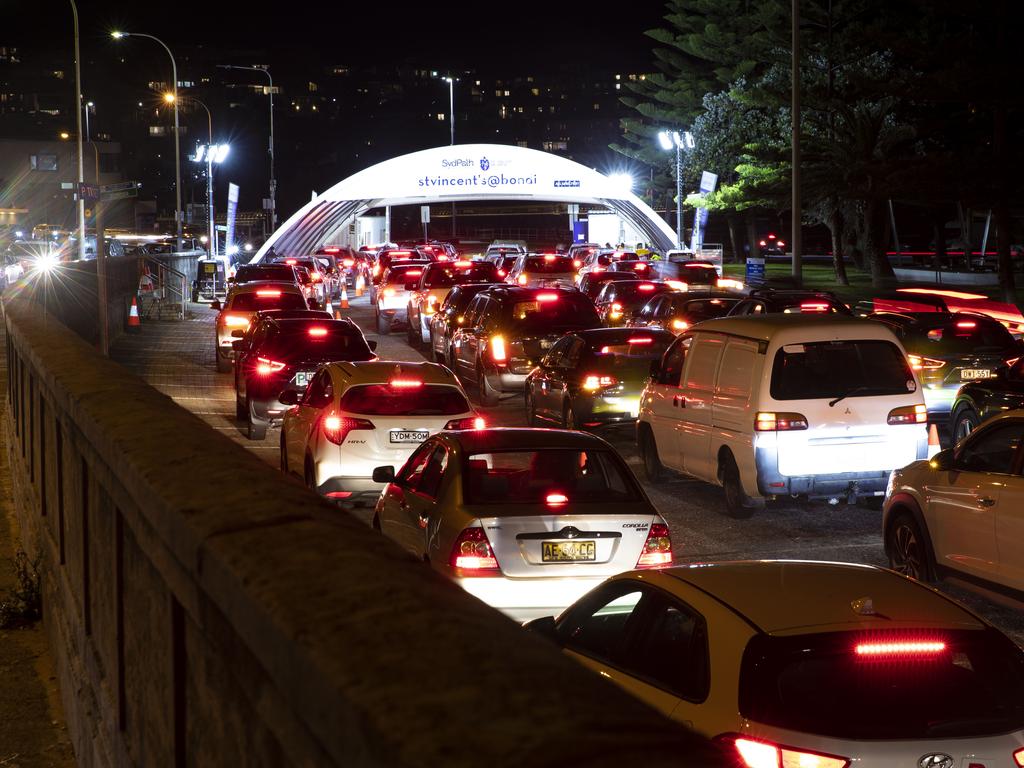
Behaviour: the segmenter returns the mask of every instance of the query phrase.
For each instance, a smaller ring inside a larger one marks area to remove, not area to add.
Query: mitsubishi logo
[[[942,753],[932,753],[922,756],[918,761],[919,768],[952,768],[954,764],[954,760],[952,756]]]
[[[851,415],[851,410],[847,407],[845,410],[845,415]]]

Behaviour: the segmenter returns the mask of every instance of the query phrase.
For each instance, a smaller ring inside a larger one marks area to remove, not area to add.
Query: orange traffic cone
[[[341,309],[348,309],[350,308],[348,296],[347,291],[347,285],[343,284],[341,293],[340,306]]]
[[[138,307],[137,297],[133,294],[128,319],[128,331],[136,331],[140,328],[141,324]]]
[[[929,426],[928,439],[928,451],[927,455],[929,460],[930,459],[935,456],[941,449],[939,437],[936,425],[933,423]]]
[[[329,295],[326,300],[326,303],[324,307],[325,311],[334,316],[334,311],[332,303]]]
[[[356,297],[361,297],[363,294],[365,285],[363,276],[361,273],[357,275],[355,282],[355,287]]]

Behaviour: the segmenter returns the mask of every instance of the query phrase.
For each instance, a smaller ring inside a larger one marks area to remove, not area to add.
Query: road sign
[[[430,206],[426,205],[421,207],[421,223],[426,224],[430,223]]]
[[[746,273],[745,277],[748,284],[757,285],[763,284],[765,280],[765,259],[762,257],[746,257]]]
[[[99,186],[100,193],[99,198],[103,201],[108,201],[136,197],[138,193],[139,183],[135,181]]]
[[[81,182],[78,186],[79,197],[84,200],[94,201],[100,198],[101,189],[98,185]]]

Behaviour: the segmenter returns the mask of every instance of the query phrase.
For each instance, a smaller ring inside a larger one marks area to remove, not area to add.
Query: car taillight
[[[285,262],[288,265],[294,266],[298,264],[296,259],[286,259]]]
[[[667,280],[666,283],[672,290],[677,291],[688,291],[688,283],[686,282],[675,280]]]
[[[1005,364],[1010,367],[1014,366],[1020,359],[1020,357],[1013,357],[1015,358],[1010,358],[1005,360]]]
[[[945,361],[929,358],[914,354],[908,354],[907,358],[910,366],[913,370],[936,370],[941,368],[946,364]]]
[[[517,279],[517,281],[520,285],[524,285],[527,284],[528,280],[527,276],[524,274],[520,274]]]
[[[392,297],[396,295],[395,289],[391,288],[386,288],[382,291],[382,295],[386,297]]]
[[[390,387],[398,389],[409,389],[418,388],[423,386],[423,380],[418,379],[391,378],[388,383]]]
[[[454,266],[458,268],[468,268],[472,266],[472,261],[460,260],[455,262],[454,261]]]
[[[673,331],[684,331],[690,326],[686,321],[678,319],[674,319],[671,324]]]
[[[627,340],[627,343],[631,345],[638,344],[649,344],[653,343],[653,337],[632,337]]]
[[[955,326],[959,329],[974,329],[977,327],[977,323],[974,321],[958,321]]]
[[[505,342],[502,336],[495,336],[491,338],[491,356],[494,362],[503,363],[507,360],[507,352]]]
[[[285,363],[262,357],[257,357],[256,374],[267,376],[285,369]]]
[[[578,259],[574,259],[573,262],[573,266],[575,269],[579,269],[582,265],[582,261]]]
[[[777,246],[781,248],[785,247],[785,242],[780,240],[779,239],[776,243]]]
[[[250,321],[247,317],[236,315],[232,315],[225,315],[224,324],[229,327],[247,327]]]
[[[499,277],[507,277],[507,273],[504,269],[500,269],[496,271]]]
[[[279,298],[282,292],[279,290],[257,290],[256,293],[257,296],[263,298]]]
[[[621,304],[617,302],[613,302],[610,307],[610,316],[613,320],[622,317],[623,311],[622,313],[623,308]]]
[[[406,270],[404,277],[418,277],[422,275],[422,270]]]
[[[324,252],[328,254],[336,254],[341,251],[340,247],[325,247]]]
[[[558,295],[554,293],[540,293],[535,296],[537,301],[542,302],[549,302],[558,300]]]
[[[800,312],[825,312],[829,309],[829,305],[824,302],[804,302],[800,304]]]
[[[818,753],[782,746],[769,742],[744,738],[730,737],[742,765],[748,768],[847,768],[850,764],[850,760],[846,758]]]
[[[458,537],[453,546],[449,561],[450,566],[466,571],[494,571],[499,570],[499,565],[483,529],[479,527],[471,527],[463,530]]]
[[[310,275],[312,281],[315,282],[320,282],[322,279],[322,275],[318,272],[312,272]]]
[[[778,412],[757,412],[755,418],[755,431],[764,432],[795,431],[808,429],[808,423],[806,417],[798,413]]]
[[[601,389],[615,386],[619,383],[616,378],[612,376],[602,375],[587,375],[584,379],[582,386],[583,389],[592,392]]]
[[[741,290],[745,287],[742,281],[729,278],[721,278],[716,281],[719,288]]]
[[[898,640],[860,643],[855,646],[856,656],[879,659],[905,659],[910,657],[931,656],[945,651],[947,646],[944,642],[932,640]]]
[[[482,429],[486,428],[486,423],[483,417],[475,416],[459,419],[454,419],[449,421],[445,424],[444,429],[449,430]]]
[[[652,568],[671,564],[673,559],[672,545],[668,525],[656,523],[651,526],[642,552],[636,564],[636,568]]]
[[[640,291],[646,292],[650,292],[655,290],[655,284],[641,284],[636,288]]]
[[[375,276],[379,275],[381,269],[379,264],[375,264],[373,267],[372,271],[372,275]]]
[[[438,300],[436,296],[428,295],[426,298],[423,310],[425,314],[430,315],[434,314],[438,311],[436,305]]]
[[[605,271],[605,268],[600,266],[596,266],[592,268],[591,272],[597,274]]]
[[[356,430],[370,430],[375,429],[374,423],[366,419],[343,417],[335,415],[329,415],[323,418],[321,425],[324,435],[332,444],[341,445],[349,433]]]
[[[1013,755],[1014,760],[1018,768],[1024,768],[1024,747],[1014,752]]]
[[[890,425],[915,424],[922,424],[927,422],[927,407],[921,403],[917,405],[900,407],[892,410],[888,413],[887,423]]]
[[[343,262],[343,266],[347,268],[354,266],[354,262],[355,263],[353,259],[344,259]]]
[[[322,338],[327,336],[328,332],[327,328],[321,327],[310,327],[307,331],[308,335],[314,338]]]
[[[563,506],[568,503],[569,499],[565,494],[556,492],[547,494],[545,498],[545,503],[549,506]]]
[[[633,269],[636,271],[643,271],[649,269],[649,265],[640,263],[634,265]]]

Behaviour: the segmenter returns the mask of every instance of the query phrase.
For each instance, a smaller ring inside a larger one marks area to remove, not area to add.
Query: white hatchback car
[[[406,262],[393,265],[385,271],[375,292],[375,301],[374,305],[377,329],[380,334],[388,334],[394,324],[405,325],[409,322],[408,309],[410,299],[419,287],[420,280],[429,262]]]
[[[457,378],[446,368],[436,363],[359,362],[333,362],[319,368],[300,400],[294,392],[282,392],[282,403],[294,406],[285,413],[281,433],[281,469],[302,476],[307,485],[328,498],[353,501],[374,501],[385,484],[372,480],[374,468],[386,464],[400,466],[421,443],[438,431],[482,426]]]
[[[822,562],[766,561],[701,564],[620,574],[595,589],[555,619],[546,617],[527,626],[553,640],[569,655],[671,718],[720,744],[733,765],[754,768],[1019,768],[1024,762],[1024,652],[999,631],[943,595],[892,572],[870,566]]]
[[[668,526],[643,491],[626,464],[610,445],[594,435],[570,431],[520,428],[471,430],[439,433],[422,446],[396,474],[394,466],[380,466],[374,477],[390,481],[377,504],[373,522],[384,534],[483,601],[520,621],[561,610],[610,575],[638,567],[657,567],[672,563],[673,556]]]

